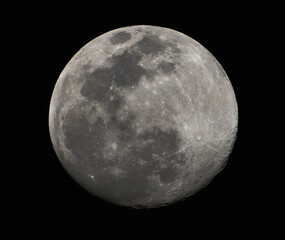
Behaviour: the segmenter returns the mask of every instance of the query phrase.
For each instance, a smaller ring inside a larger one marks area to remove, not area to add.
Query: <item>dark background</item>
[[[280,39],[284,33],[284,15],[282,5],[276,5],[272,2],[228,1],[221,2],[215,1],[164,1],[148,3],[144,1],[112,2],[95,0],[90,2],[78,1],[71,1],[64,4],[58,2],[28,1],[9,1],[1,4],[2,39],[7,40],[2,46],[2,70],[5,74],[2,80],[4,84],[3,119],[8,121],[8,125],[2,125],[5,139],[3,163],[8,163],[8,167],[2,164],[1,173],[2,197],[5,201],[1,217],[5,222],[1,227],[11,235],[17,234],[22,239],[40,239],[60,237],[82,239],[110,238],[133,239],[207,239],[282,239],[284,214],[281,210],[283,190],[282,182],[284,174],[281,164],[284,160],[281,150],[284,145],[282,134],[284,107],[283,93],[284,89],[284,42]],[[48,130],[48,108],[53,88],[59,75],[72,56],[84,45],[94,38],[112,29],[139,24],[156,25],[170,28],[182,32],[198,41],[214,55],[224,68],[230,79],[236,94],[239,110],[239,128],[236,142],[227,166],[212,182],[209,186],[194,196],[180,203],[159,209],[143,210],[135,210],[115,206],[92,196],[75,183],[61,166],[52,147]]]

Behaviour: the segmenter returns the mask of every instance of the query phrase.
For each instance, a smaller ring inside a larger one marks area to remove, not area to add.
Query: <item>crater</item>
[[[118,145],[116,144],[118,143],[114,142],[111,144],[113,150],[116,150]]]
[[[111,37],[110,40],[111,44],[113,44],[113,45],[125,43],[127,41],[131,39],[131,34],[124,31],[120,32]]]
[[[202,138],[202,136],[198,134],[197,136],[196,134],[196,138],[199,142]]]

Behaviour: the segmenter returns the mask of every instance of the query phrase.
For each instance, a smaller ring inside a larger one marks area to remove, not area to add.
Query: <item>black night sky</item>
[[[49,239],[59,237],[81,239],[207,239],[281,239],[281,223],[285,213],[281,211],[283,189],[282,180],[285,172],[281,166],[284,156],[280,154],[285,142],[281,130],[284,125],[284,73],[284,42],[280,39],[284,34],[285,22],[281,5],[274,5],[272,1],[267,2],[259,1],[255,4],[244,1],[188,1],[180,2],[162,1],[156,2],[134,1],[113,3],[106,1],[71,1],[63,5],[55,1],[7,1],[1,4],[2,36],[6,43],[2,45],[2,68],[5,74],[3,80],[4,112],[2,116],[9,123],[2,126],[4,130],[3,161],[1,177],[2,197],[5,201],[1,215],[4,222],[0,228],[9,234],[7,239],[17,239],[12,236],[17,235],[19,239]],[[209,50],[222,65],[230,79],[236,94],[239,110],[239,128],[235,145],[226,167],[212,182],[208,187],[189,199],[167,207],[147,210],[135,210],[115,206],[92,196],[73,181],[62,167],[53,150],[48,131],[48,113],[50,97],[57,78],[71,57],[84,45],[97,36],[116,28],[139,24],[163,26],[179,31],[195,39]]]

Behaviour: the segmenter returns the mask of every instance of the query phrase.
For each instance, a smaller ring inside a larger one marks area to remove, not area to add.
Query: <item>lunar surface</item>
[[[116,29],[99,36],[80,49],[63,70],[55,86],[50,103],[49,126],[52,143],[60,162],[73,179],[93,195],[115,204],[136,208],[152,208],[170,204],[194,194],[209,183],[224,167],[232,150],[237,131],[238,111],[235,95],[231,84],[223,68],[207,49],[191,38],[179,32],[167,28],[139,25]]]

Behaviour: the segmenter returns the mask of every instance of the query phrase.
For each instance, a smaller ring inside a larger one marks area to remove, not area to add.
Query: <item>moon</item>
[[[138,25],[115,29],[96,38],[79,50],[66,66],[58,78],[52,94],[49,112],[49,127],[52,144],[61,164],[76,182],[93,195],[112,203],[133,208],[153,208],[172,204],[194,194],[207,185],[224,167],[232,150],[236,138],[238,119],[238,108],[233,88],[223,68],[209,51],[196,41],[184,34],[168,28],[144,25]]]

